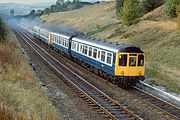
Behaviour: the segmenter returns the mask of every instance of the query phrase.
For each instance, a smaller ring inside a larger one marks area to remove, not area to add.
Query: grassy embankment
[[[180,55],[180,33],[176,29],[177,24],[176,23],[176,19],[171,19],[167,18],[164,14],[164,6],[162,6],[149,13],[142,17],[141,21],[135,25],[129,26],[131,27],[124,26],[117,20],[115,10],[115,2],[108,2],[89,6],[76,10],[59,13],[55,13],[48,15],[41,16],[41,20],[49,24],[53,24],[57,25],[62,23],[75,28],[86,33],[90,36],[94,36],[99,38],[108,39],[111,41],[115,41],[126,44],[131,45],[139,46],[145,51],[147,56],[146,73],[146,78],[151,78],[150,82],[154,84],[163,86],[169,90],[173,92],[180,93]]]
[[[21,51],[20,46],[17,41],[15,36],[12,32],[8,32],[6,39],[7,40],[2,40],[5,42],[0,42],[0,120],[25,120],[29,119],[36,120],[48,120],[61,119],[57,117],[60,117],[51,103],[48,99],[45,92],[41,87],[31,68],[27,62],[27,59],[22,55]]]

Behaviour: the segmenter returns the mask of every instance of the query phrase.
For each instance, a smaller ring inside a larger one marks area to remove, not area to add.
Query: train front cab
[[[145,64],[145,57],[144,53],[124,53],[120,52],[116,54],[115,72],[115,77],[116,75],[119,79],[119,80],[124,82],[133,83],[133,84],[141,80],[144,80]],[[124,83],[126,84],[128,83]]]

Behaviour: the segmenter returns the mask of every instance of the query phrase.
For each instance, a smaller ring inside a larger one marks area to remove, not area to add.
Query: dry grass
[[[137,25],[142,28],[158,27],[159,27],[166,30],[176,30],[177,28],[177,23],[176,22],[166,21],[167,22],[163,21],[159,21],[159,22],[147,20],[142,20],[144,21],[139,22]]]
[[[24,56],[22,56],[19,45],[16,40],[16,39],[12,32],[8,37],[8,41],[2,44],[0,44],[0,105],[1,103],[0,110],[0,120],[17,120],[15,119],[22,120],[30,119],[33,120],[39,120],[43,119],[48,120],[58,119],[59,116],[49,100],[48,99],[45,92],[40,86],[37,79],[34,75]]]
[[[55,13],[53,13],[49,15],[45,15],[41,17],[42,22],[43,21],[46,21],[46,23],[50,23],[56,25],[63,23],[63,24],[71,26],[78,29],[78,30],[86,32],[89,32],[95,28],[99,25],[100,26],[105,26],[114,23],[118,22],[116,17],[115,10],[115,2],[106,2],[100,4],[92,5],[75,10],[71,11]]]
[[[179,56],[180,52],[180,44],[179,46],[180,33],[177,32],[177,27],[176,18],[172,19],[165,16],[164,13],[164,5],[145,15],[141,18],[139,23],[128,27],[121,25],[118,21],[116,17],[115,10],[115,2],[106,2],[108,3],[103,3],[86,7],[72,11],[65,12],[61,13],[54,13],[47,16],[42,16],[40,20],[45,21],[50,24],[55,24],[57,25],[61,23],[77,28],[82,31],[96,37],[126,44],[131,45],[135,45],[140,47],[146,52],[147,56],[147,63],[148,61],[146,75],[147,78],[151,77],[154,84],[165,86],[168,90],[180,93],[180,79],[179,81],[180,75],[176,71],[180,72],[180,60]]]
[[[178,27],[178,31],[180,32],[180,11],[178,14],[177,22],[178,24],[177,23]]]

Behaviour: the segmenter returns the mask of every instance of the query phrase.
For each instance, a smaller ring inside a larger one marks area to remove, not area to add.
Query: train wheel
[[[118,83],[118,86],[122,88],[127,88],[128,87],[127,78],[121,78]]]

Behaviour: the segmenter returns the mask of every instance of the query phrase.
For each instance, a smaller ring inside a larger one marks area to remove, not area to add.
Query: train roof
[[[34,28],[43,30],[49,32],[54,35],[55,35],[69,39],[71,36],[63,33],[57,30],[52,29],[48,28],[47,30],[47,28],[43,26],[44,27],[34,26]]]
[[[77,31],[72,28],[66,28],[65,26],[59,27],[57,26],[59,25],[55,26],[44,24],[43,24],[39,26],[35,26],[35,27],[46,30],[47,31],[59,34],[62,34],[68,36],[75,36],[84,35],[84,33],[79,31]]]
[[[114,52],[122,52],[137,53],[144,53],[139,47],[131,46],[120,44],[117,42],[112,42],[105,40],[93,38],[88,37],[84,36],[82,38],[82,36],[80,37],[76,37],[72,38],[72,40],[86,44],[87,44],[100,48]]]
[[[61,31],[62,30],[51,28],[53,27],[42,26],[44,27],[34,26],[41,29],[43,29],[57,35],[64,36],[67,38],[72,36],[76,36],[77,37],[73,37],[72,40],[86,44],[94,46],[100,48],[114,52],[122,52],[137,53],[144,53],[139,47],[131,46],[120,44],[117,42],[112,42],[105,40],[93,38],[84,36],[84,35],[77,36],[73,34],[66,34]]]
[[[68,39],[70,39],[71,36],[64,34],[60,34],[55,32],[51,32],[52,35],[54,35]]]

